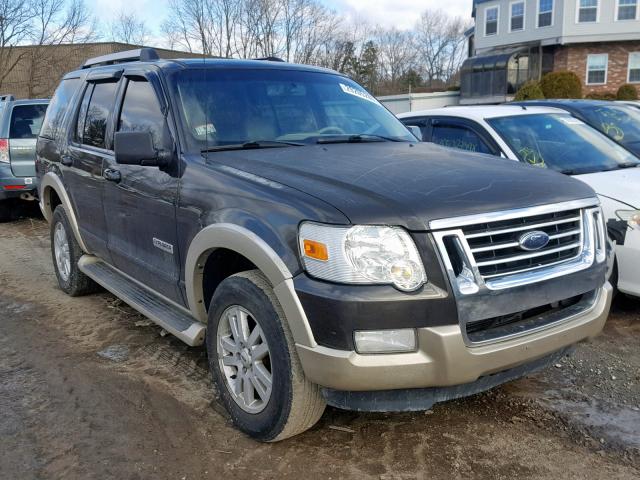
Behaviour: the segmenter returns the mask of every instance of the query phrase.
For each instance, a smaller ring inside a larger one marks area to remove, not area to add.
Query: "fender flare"
[[[292,274],[277,253],[261,238],[253,232],[245,228],[232,224],[222,223],[208,226],[201,230],[193,239],[188,250],[185,267],[185,285],[188,305],[192,315],[202,323],[207,323],[207,307],[204,303],[203,280],[206,261],[211,252],[219,248],[230,250],[242,255],[254,264],[267,278],[273,287],[275,294],[283,309],[288,324],[296,344],[312,347],[318,346],[315,341],[307,318],[293,286]]]
[[[76,216],[69,197],[63,184],[59,176],[53,172],[47,172],[40,180],[40,184],[39,188],[40,192],[40,208],[47,222],[51,223],[53,216],[53,210],[51,204],[51,191],[55,191],[62,203],[65,210],[75,238],[82,250],[86,253],[91,253],[87,248],[80,234],[79,228]]]

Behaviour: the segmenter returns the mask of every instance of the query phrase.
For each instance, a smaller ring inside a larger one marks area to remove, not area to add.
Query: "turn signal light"
[[[322,261],[328,261],[329,258],[327,246],[324,244],[316,241],[305,239],[303,242],[305,256],[314,259]]]

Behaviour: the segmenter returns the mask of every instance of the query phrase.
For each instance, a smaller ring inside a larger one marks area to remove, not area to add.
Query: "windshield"
[[[198,151],[228,145],[279,143],[283,145],[295,144],[329,143],[329,138],[341,138],[377,141],[416,141],[401,123],[373,97],[360,86],[348,79],[338,75],[291,70],[247,69],[191,69],[177,72],[173,80],[179,103],[185,134],[190,149]]]
[[[487,121],[509,146],[522,162],[535,166],[549,168],[568,174],[582,174],[638,166],[640,162],[635,156],[596,130],[568,114],[531,114],[489,119]]]
[[[630,145],[640,143],[640,111],[625,105],[592,105],[581,107],[580,111],[589,123],[616,141],[625,145]]]

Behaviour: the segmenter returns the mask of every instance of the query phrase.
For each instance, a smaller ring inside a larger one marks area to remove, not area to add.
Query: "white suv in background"
[[[522,162],[536,168],[549,168],[572,176],[587,183],[598,193],[607,222],[609,236],[616,244],[616,258],[612,279],[620,291],[640,298],[640,179],[640,159],[598,131],[563,110],[547,107],[497,106],[450,107],[405,113],[398,116],[405,125],[420,127],[423,140],[448,147],[488,154]],[[485,157],[478,156],[478,161],[484,161]]]

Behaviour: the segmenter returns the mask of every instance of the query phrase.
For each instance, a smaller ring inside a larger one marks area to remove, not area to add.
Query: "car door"
[[[117,91],[119,73],[118,74],[97,75],[87,81],[76,118],[71,140],[66,151],[61,157],[63,168],[63,177],[75,211],[81,236],[90,252],[104,259],[109,260],[107,246],[107,232],[102,200],[105,181],[102,174],[104,160],[113,158],[113,152],[107,142],[111,134],[110,124]]]
[[[440,117],[430,118],[430,127],[428,130],[428,138],[424,138],[425,141],[429,141],[443,146],[481,153],[489,154],[499,156],[500,150],[496,143],[482,127],[472,122],[464,119]]]
[[[104,162],[103,176],[107,179],[104,192],[104,205],[108,236],[108,249],[115,265],[118,269],[173,301],[183,303],[178,287],[180,260],[177,244],[176,223],[176,208],[178,185],[177,165],[161,168],[154,166],[126,165],[118,164],[112,156]],[[135,70],[125,71],[120,90],[115,122],[115,132],[147,131],[152,134],[155,150],[173,151],[174,142],[166,120],[167,105],[158,77],[153,73],[141,73]]]

